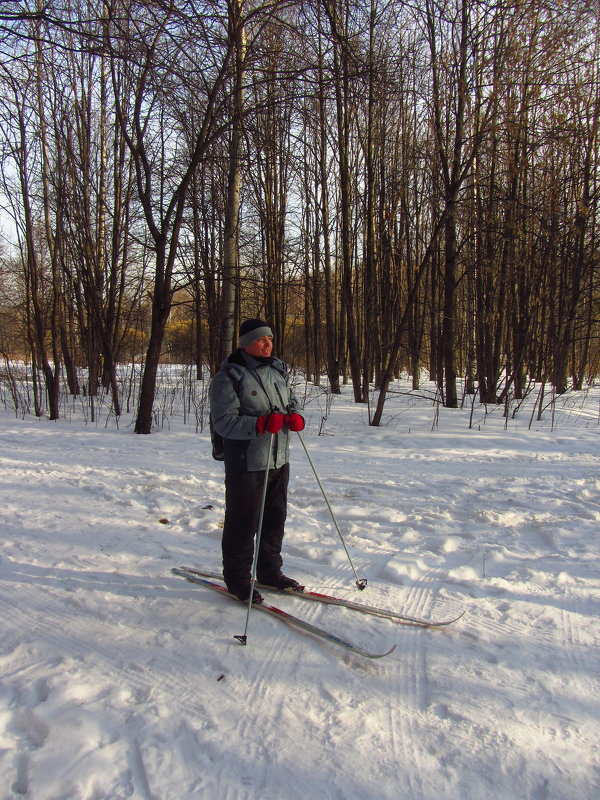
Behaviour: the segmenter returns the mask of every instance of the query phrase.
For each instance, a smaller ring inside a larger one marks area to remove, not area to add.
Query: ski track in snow
[[[600,793],[599,610],[600,432],[597,426],[568,428],[568,413],[558,431],[503,430],[491,420],[483,430],[466,430],[465,413],[441,409],[438,431],[430,432],[431,410],[408,409],[391,427],[370,430],[361,424],[363,410],[342,399],[331,415],[332,436],[311,436],[309,404],[306,439],[360,578],[368,577],[368,588],[360,594],[313,474],[298,444],[293,449],[285,569],[312,588],[422,617],[466,616],[446,630],[424,631],[348,611],[278,596],[274,604],[372,650],[396,646],[390,657],[370,662],[255,611],[250,616],[246,648],[233,639],[244,627],[246,608],[170,574],[171,567],[188,563],[218,570],[223,510],[222,466],[211,460],[207,437],[182,430],[139,438],[125,431],[94,431],[75,424],[19,421],[0,415],[0,476],[4,513],[0,576],[0,800],[86,800],[214,798],[233,800],[318,797],[324,800],[487,800],[592,798]]]

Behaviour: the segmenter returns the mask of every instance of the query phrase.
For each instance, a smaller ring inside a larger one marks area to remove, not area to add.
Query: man
[[[248,319],[240,326],[238,347],[223,363],[210,384],[210,410],[213,429],[222,437],[225,469],[226,509],[222,541],[223,575],[228,590],[244,601],[249,600],[252,583],[252,567],[254,555],[254,538],[257,531],[266,475],[267,484],[257,565],[257,578],[259,582],[282,589],[298,586],[298,582],[282,573],[281,549],[287,512],[287,490],[289,478],[289,431],[301,431],[304,427],[304,420],[292,390],[286,366],[277,358],[272,356],[273,335],[268,323],[259,319]],[[261,602],[263,597],[254,589],[253,602]]]

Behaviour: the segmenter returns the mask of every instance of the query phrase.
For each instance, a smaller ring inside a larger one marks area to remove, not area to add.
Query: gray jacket
[[[266,469],[269,449],[271,444],[271,468],[278,468],[287,463],[289,454],[289,433],[286,424],[279,434],[257,434],[256,419],[274,410],[285,413],[302,411],[293,393],[285,364],[277,358],[270,358],[265,364],[240,349],[233,352],[223,363],[210,384],[210,410],[213,429],[224,438],[224,458],[226,471],[257,471]]]

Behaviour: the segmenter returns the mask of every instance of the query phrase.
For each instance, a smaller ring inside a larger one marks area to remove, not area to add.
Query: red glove
[[[258,434],[263,434],[266,432],[275,434],[281,431],[284,421],[284,415],[273,411],[272,413],[259,417],[256,423],[256,427]]]
[[[303,430],[305,426],[305,422],[302,416],[295,412],[285,415],[285,422],[287,425],[289,430],[295,432],[299,432]]]

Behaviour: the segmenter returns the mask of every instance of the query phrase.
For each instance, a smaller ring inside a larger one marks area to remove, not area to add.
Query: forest
[[[558,394],[581,389],[600,375],[600,4],[582,0],[120,0],[29,0],[0,3],[0,381],[12,381],[18,368],[33,380],[33,414],[59,418],[61,393],[109,396],[115,418],[125,402],[118,369],[126,364],[139,368],[135,432],[150,434],[160,365],[188,364],[202,381],[235,346],[240,320],[260,316],[273,326],[276,353],[315,384],[326,382],[332,394],[348,383],[358,404],[376,394],[369,422],[379,426],[390,384],[405,373],[417,389],[423,373],[437,385],[442,404],[454,409],[466,394],[490,405],[525,396],[532,381],[548,384]]]

